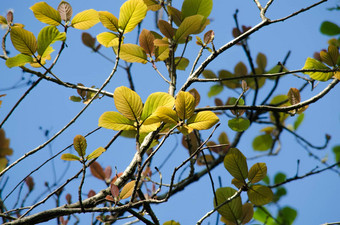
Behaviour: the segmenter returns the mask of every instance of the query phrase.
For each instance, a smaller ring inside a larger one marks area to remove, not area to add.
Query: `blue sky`
[[[84,104],[71,102],[68,98],[77,92],[43,80],[24,100],[3,127],[14,151],[13,155],[9,158],[11,163],[26,152],[35,148],[47,140],[40,128],[48,129],[51,136],[67,124],[82,108]],[[325,10],[336,5],[340,1],[330,1],[286,21],[265,27],[250,37],[249,44],[253,59],[260,52],[264,53],[268,60],[268,69],[284,58],[288,51],[292,51],[286,65],[290,70],[301,69],[307,57],[312,57],[314,52],[327,48],[328,37],[318,32],[321,22],[327,20],[335,22],[339,19],[339,12]],[[282,199],[281,206],[287,205],[296,209],[299,213],[295,224],[319,224],[340,220],[338,206],[339,201],[338,188],[340,183],[339,176],[331,170],[327,172],[287,184],[288,195]],[[81,30],[69,29],[66,48],[53,71],[64,81],[99,87],[104,81],[112,69],[113,65],[81,44]],[[320,158],[328,156],[330,165],[335,162],[330,148],[340,144],[340,122],[339,87],[337,86],[325,98],[310,106],[305,115],[305,120],[297,132],[315,145],[323,145],[325,133],[332,135],[329,147],[324,151],[310,150]],[[115,110],[113,99],[105,97],[94,102],[88,109],[71,127],[48,146],[8,172],[9,179],[3,194],[4,195],[30,171],[54,154],[72,143],[74,136],[78,134],[84,135],[97,127],[99,117],[103,112]],[[212,193],[209,180],[207,176],[171,198],[168,203],[153,207],[161,222],[173,219],[183,224],[193,224],[212,208]],[[253,26],[260,22],[259,12],[253,1],[229,1],[215,0],[213,10],[210,17],[212,21],[207,30],[215,30],[215,46],[218,48],[232,39],[231,31],[234,26],[233,14],[237,8],[240,25]],[[300,160],[299,175],[303,175],[318,166],[323,167],[304,150],[289,133],[283,133],[282,138],[282,149],[278,157],[265,157],[247,162],[251,165],[259,161],[267,164],[270,177],[281,171],[286,173],[288,178],[296,175],[297,160]],[[1,121],[28,87],[6,90],[18,82],[23,83],[29,79],[36,80],[28,74],[24,74],[17,68],[8,69],[2,59],[0,66],[0,94],[6,94],[0,109],[0,117]],[[158,91],[167,91],[167,84],[157,75],[149,64],[143,65],[137,64],[132,67],[132,74],[137,93],[145,100],[149,94]],[[45,25],[35,19],[29,7],[38,1],[1,0],[0,14],[5,16],[8,9],[13,9],[15,22],[25,24],[25,28],[36,35]],[[121,172],[128,164],[135,151],[134,140],[122,138],[97,160],[104,167],[109,165]],[[177,135],[171,137],[153,161],[154,166],[159,166],[171,150],[176,150],[162,170],[166,184],[174,167],[187,157],[187,153],[181,145],[181,137]],[[216,72],[222,69],[231,71],[238,62],[243,61],[249,68],[245,55],[240,46],[235,46],[221,55],[206,68]],[[124,1],[74,1],[69,1],[73,8],[73,15],[86,9],[93,8],[99,11],[109,11],[118,17],[119,8]],[[309,5],[310,1],[304,0],[298,1],[289,0],[285,1],[274,1],[268,12],[268,18],[273,19],[281,18]],[[54,165],[50,163],[33,175],[36,189],[26,202],[36,199],[42,191],[46,191],[45,182],[54,183],[55,177],[51,170]],[[238,147],[248,158],[260,154],[252,149],[251,142],[263,126],[255,125],[244,135]],[[88,138],[88,151],[105,145],[116,132],[102,129]],[[75,161],[69,165],[57,157],[54,161],[58,180],[66,167],[67,171],[64,181],[81,168]],[[129,85],[125,71],[120,68],[105,90],[113,92],[116,87]],[[275,94],[286,94],[290,87],[300,88],[301,80],[289,76],[282,79],[281,87]],[[199,107],[214,104],[214,99],[206,97],[211,84],[195,84],[191,86],[199,90],[202,98]],[[221,164],[211,172],[217,185],[217,177],[221,176],[223,186],[231,186],[231,177]],[[98,191],[106,186],[88,174],[83,190],[85,194],[91,189]],[[301,95],[304,101],[323,90],[329,82],[319,84],[312,92],[308,87]],[[190,59],[189,68],[200,49],[192,40],[185,56]],[[74,181],[68,186],[61,199],[69,192],[73,194],[73,202],[77,199],[79,179]],[[231,140],[236,133],[227,128],[227,117],[221,117],[221,125],[217,131],[217,135],[224,130]],[[149,13],[142,25],[146,29],[155,30],[153,13]],[[87,31],[94,36],[106,30],[100,23]],[[218,97],[225,100],[229,97],[238,97],[236,93],[227,88]],[[186,80],[189,69],[178,73],[178,88]],[[267,85],[260,91],[259,102],[272,85],[272,81],[267,81]],[[136,31],[126,35],[126,43],[134,43],[136,39]],[[9,208],[15,203],[18,194],[17,190],[6,202]],[[114,60],[113,50],[102,47],[100,51]],[[7,45],[12,57],[17,53],[8,40]],[[204,224],[215,224],[216,214],[206,220]],[[54,200],[49,200],[47,205],[36,210],[54,207]],[[47,1],[55,9],[60,1]],[[166,75],[166,68],[158,62],[159,69]],[[181,1],[174,3],[175,7],[180,8]],[[288,119],[287,123],[293,123],[296,117]],[[203,132],[203,137],[207,137],[210,131]],[[56,43],[53,48],[58,49],[60,44]],[[202,58],[206,58],[209,53],[205,53]],[[6,32],[1,29],[0,36]]]

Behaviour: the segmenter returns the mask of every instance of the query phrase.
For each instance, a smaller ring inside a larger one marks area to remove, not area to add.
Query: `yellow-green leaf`
[[[107,129],[120,130],[135,130],[134,123],[133,121],[129,119],[117,112],[109,111],[107,112],[105,112],[100,116],[98,124],[99,127],[103,127]]]
[[[230,174],[238,180],[240,181],[244,181],[248,176],[248,168],[246,158],[237,148],[230,148],[224,159],[224,165]]]
[[[71,17],[72,17],[73,11],[71,5],[67,2],[63,1],[62,0],[60,4],[59,4],[57,9],[60,15],[62,20],[66,21],[64,22],[70,21]]]
[[[187,92],[180,91],[177,96],[175,102],[175,106],[178,117],[182,120],[188,119],[189,118],[194,114],[195,104],[195,99],[191,93]]]
[[[77,28],[75,29],[85,30],[90,28],[100,22],[98,13],[97,11],[93,9],[89,9],[81,12],[75,15],[71,22],[72,27]]]
[[[273,197],[273,193],[271,189],[265,186],[261,185],[252,185],[247,192],[249,200],[255,205],[263,205],[267,204],[272,201]]]
[[[204,21],[204,16],[200,15],[194,15],[192,16],[186,17],[182,22],[175,34],[174,40],[179,43],[183,43],[187,37],[191,34],[195,34],[198,30],[199,31]]]
[[[180,223],[176,222],[173,220],[169,221],[166,222],[162,224],[164,225],[180,225]]]
[[[121,6],[120,11],[118,22],[119,27],[122,32],[125,33],[132,31],[145,17],[147,12],[147,7],[143,0],[128,0]]]
[[[175,62],[177,71],[178,70],[185,70],[189,64],[189,60],[187,58],[183,57],[175,57]]]
[[[234,178],[233,178],[231,183],[236,187],[238,188],[238,189],[243,187],[244,185],[245,187],[245,181],[239,181],[238,179]]]
[[[184,18],[195,15],[201,15],[205,17],[206,18],[210,15],[213,5],[213,1],[211,0],[184,0],[181,11],[182,13],[182,17]]]
[[[157,11],[163,7],[155,0],[144,0],[144,2],[147,6],[147,9],[153,11]]]
[[[166,60],[169,56],[169,46],[167,45],[165,46],[158,46],[155,51],[155,59],[156,57],[155,61],[157,62],[158,61],[162,61]]]
[[[120,55],[119,53],[120,58],[128,62],[134,62],[143,63],[143,64],[147,63],[147,57],[146,53],[143,48],[137,45],[133,44],[122,44],[120,50]]]
[[[32,32],[31,32],[19,27],[12,27],[11,30],[10,35],[13,46],[20,52],[24,54],[31,55],[32,55],[36,52],[37,48],[37,42],[35,37]]]
[[[86,139],[81,135],[76,135],[73,141],[73,144],[74,148],[77,152],[79,156],[85,156],[86,152],[87,144]]]
[[[266,176],[267,172],[267,167],[265,163],[255,163],[250,169],[248,175],[248,180],[252,183],[256,183],[262,180]]]
[[[254,150],[261,151],[265,151],[271,148],[273,143],[273,140],[270,134],[262,134],[264,135],[260,135],[254,138],[252,145],[254,149]]]
[[[259,70],[260,68],[260,73],[266,72],[265,71],[265,69],[267,65],[267,60],[266,56],[262,53],[258,53],[257,57],[256,58],[256,62],[258,66]]]
[[[149,95],[144,105],[143,111],[140,119],[144,121],[146,119],[158,109],[156,108],[158,108],[162,106],[172,108],[174,105],[175,99],[170,95],[166,93],[162,92],[157,92],[150,95]]]
[[[42,22],[50,25],[57,26],[60,24],[61,24],[61,18],[60,14],[57,10],[53,8],[45,2],[38,2],[31,7],[29,8],[33,11],[35,18]]]
[[[32,56],[24,54],[19,54],[15,56],[7,59],[6,62],[6,66],[8,66],[10,68],[14,67],[23,66],[27,63],[29,63],[33,62],[33,60]]]
[[[122,86],[117,88],[116,88],[114,92],[114,102],[117,109],[120,113],[126,117],[131,120],[138,120],[142,112],[143,106],[142,100],[138,94],[127,87]]]
[[[204,130],[209,129],[216,124],[219,120],[219,119],[216,115],[216,114],[210,111],[204,111],[200,112],[197,112],[199,113],[195,114],[188,119],[187,122],[188,127],[198,130]]]
[[[99,157],[102,153],[106,151],[106,149],[102,147],[100,147],[98,148],[91,153],[86,157],[87,159],[88,160],[89,160]]]
[[[55,26],[46,26],[48,27],[44,27],[39,33],[38,38],[38,46],[37,50],[39,55],[43,55],[46,49],[52,44],[57,41],[65,41],[66,39],[66,33],[64,32],[61,33]]]
[[[71,161],[80,161],[80,158],[77,156],[70,153],[64,153],[66,154],[62,154],[61,158],[62,160]]]
[[[1,157],[0,160],[0,172],[6,168],[8,163],[8,161],[5,157]]]
[[[145,124],[150,124],[151,122],[153,123],[159,121],[161,121],[170,124],[177,124],[178,120],[177,114],[176,113],[172,108],[168,107],[160,106],[162,107],[158,107],[154,114],[150,117],[149,118],[149,119],[145,121]],[[160,119],[159,120],[149,121],[155,117]]]
[[[182,21],[182,15],[181,11],[180,11],[177,9],[173,7],[168,5],[168,7],[167,5],[169,15],[171,15],[173,20],[175,24],[179,27]]]
[[[104,27],[105,27],[110,30],[117,32],[118,32],[118,19],[111,13],[107,11],[99,11],[99,18]]]
[[[315,59],[308,57],[303,68],[303,69],[307,69],[324,70],[328,70],[329,68],[325,65],[319,61]],[[305,74],[308,74],[312,79],[320,81],[325,81],[329,80],[333,76],[333,72],[305,72]]]
[[[98,42],[102,45],[106,47],[111,47],[118,46],[119,42],[119,38],[118,38],[117,34],[115,34],[111,32],[105,32],[98,34],[96,37]]]
[[[120,194],[120,199],[125,199],[131,196],[132,195],[135,184],[136,181],[134,180],[132,181],[131,181],[125,185],[124,186],[121,191]]]
[[[235,118],[228,121],[228,126],[233,130],[239,132],[241,132],[248,129],[250,125],[250,121],[246,118],[238,117],[239,118]]]
[[[0,24],[3,25],[7,25],[8,24],[6,18],[0,15]]]
[[[242,204],[240,196],[238,196],[238,197],[225,204],[217,210],[223,217],[230,221],[234,222],[241,218],[242,214]],[[216,191],[217,205],[214,198],[214,207],[216,207],[223,203],[233,196],[237,191],[234,189],[230,187],[226,187],[222,188],[218,188]]]

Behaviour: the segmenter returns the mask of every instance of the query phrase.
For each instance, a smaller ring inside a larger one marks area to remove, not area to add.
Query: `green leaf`
[[[129,119],[117,112],[109,111],[107,112],[105,112],[100,116],[98,124],[99,127],[103,127],[107,129],[120,130],[135,130],[134,123],[133,121]]]
[[[61,17],[59,12],[55,9],[50,6],[45,2],[38,2],[31,7],[29,8],[33,11],[34,15],[39,21],[50,25],[57,26],[61,24]]]
[[[204,77],[208,79],[211,78],[217,78],[217,77],[213,71],[209,70],[204,70],[202,73]]]
[[[82,100],[82,98],[78,96],[70,96],[69,99],[74,102],[81,102]]]
[[[212,97],[217,95],[223,91],[223,85],[217,84],[212,86],[211,85],[210,89],[208,93],[208,97]]]
[[[122,32],[125,33],[132,31],[145,17],[147,12],[147,7],[144,2],[143,0],[128,0],[121,6],[120,11],[118,22],[119,27]]]
[[[120,113],[129,119],[134,121],[138,120],[142,112],[143,106],[142,100],[138,94],[127,87],[122,86],[117,88],[116,88],[114,92],[114,102],[117,109]]]
[[[294,123],[294,130],[298,130],[297,129],[300,125],[302,122],[304,118],[304,114],[302,113],[300,114],[299,114]]]
[[[247,192],[249,200],[255,205],[263,205],[267,204],[272,201],[273,197],[273,193],[271,189],[265,186],[261,185],[252,185]]]
[[[29,63],[33,62],[33,60],[32,56],[24,54],[19,54],[15,56],[7,59],[6,62],[6,66],[8,66],[10,68],[14,67],[23,66],[27,63]]]
[[[188,119],[189,118],[194,114],[195,104],[195,99],[191,93],[187,92],[180,91],[177,96],[175,100],[175,106],[178,117],[182,120]]]
[[[240,80],[234,79],[232,80],[230,80],[222,81],[222,84],[229,88],[234,89],[240,87],[241,87]],[[225,78],[236,78],[237,76],[226,70],[220,70],[218,73],[218,77],[222,79]]]
[[[267,173],[267,167],[265,163],[255,163],[250,169],[248,175],[248,180],[252,183],[256,183],[260,181],[265,178],[265,177]]]
[[[294,221],[297,215],[297,211],[294,209],[289,207],[285,207],[279,210],[277,219],[280,223],[281,224],[289,225],[293,224]]]
[[[12,27],[10,33],[11,40],[14,47],[20,52],[24,54],[31,55],[32,55],[36,52],[37,48],[37,42],[35,37],[32,32],[31,32],[19,27]]]
[[[99,18],[104,27],[105,27],[110,30],[116,32],[118,32],[119,27],[118,24],[118,19],[111,13],[107,11],[99,11],[98,14],[99,14]]]
[[[98,148],[91,153],[86,157],[87,159],[88,160],[89,160],[99,157],[102,153],[106,151],[106,149],[102,147],[100,147]]]
[[[66,33],[64,32],[61,33],[55,26],[48,26],[46,27],[45,27],[40,31],[38,36],[38,40],[37,44],[38,44],[37,50],[39,55],[44,55],[45,50],[52,44],[57,41],[65,41],[66,39]]]
[[[245,182],[245,180],[248,176],[248,168],[246,158],[241,152],[241,151],[236,148],[230,148],[224,159],[224,165],[225,167],[232,176],[238,180],[241,181]]]
[[[176,222],[173,220],[169,221],[166,222],[162,224],[164,225],[180,225],[180,223]]]
[[[127,62],[135,62],[142,63],[144,64],[148,62],[146,53],[143,48],[137,45],[133,44],[123,44],[122,46],[121,44],[120,55],[119,53],[120,58],[126,61]]]
[[[267,65],[267,60],[266,56],[262,53],[258,53],[256,60],[256,62],[261,71],[262,74],[264,72]]]
[[[60,15],[62,20],[66,21],[64,22],[70,21],[71,17],[72,17],[73,11],[71,5],[67,2],[63,1],[62,0],[60,4],[59,4],[57,9]]]
[[[187,58],[183,57],[175,57],[175,62],[177,71],[178,70],[182,70],[184,71],[187,67],[189,64],[189,60]]]
[[[98,13],[97,11],[93,9],[89,9],[81,12],[75,15],[71,22],[72,27],[77,28],[75,29],[85,30],[90,28],[100,22]]]
[[[125,185],[124,186],[121,191],[120,194],[120,199],[125,199],[131,196],[132,195],[135,184],[136,181],[134,180],[132,181],[131,181]]]
[[[80,158],[77,156],[70,153],[64,153],[66,154],[62,154],[61,157],[62,160],[71,161],[80,161]]]
[[[235,118],[228,121],[228,125],[231,129],[235,131],[240,132],[247,130],[250,125],[250,121],[249,120],[245,118],[239,117],[240,118]]]
[[[210,15],[213,5],[213,1],[211,0],[184,0],[181,11],[182,13],[182,17],[184,18],[195,15],[201,15],[205,17],[206,18]]]
[[[191,34],[193,34],[197,33],[200,29],[204,21],[204,17],[200,15],[194,15],[185,18],[177,30],[175,34],[174,41],[180,43],[184,43],[186,38]]]
[[[145,120],[152,114],[160,107],[162,106],[172,108],[174,105],[175,99],[170,95],[166,93],[162,92],[157,92],[150,95],[149,95],[144,105],[143,112],[142,110],[141,120]]]
[[[319,61],[315,59],[308,57],[303,68],[304,69],[311,69],[324,70],[328,70],[329,68]],[[305,72],[305,74],[308,74],[312,79],[320,81],[325,81],[329,80],[333,76],[333,72]]]
[[[271,148],[273,143],[273,140],[270,134],[262,134],[264,135],[260,135],[256,137],[255,137],[252,143],[253,149],[257,151],[265,151]]]
[[[235,198],[231,201],[225,204],[217,210],[222,216],[228,220],[235,222],[236,221],[241,218],[242,214],[242,204],[240,196],[236,197],[238,198]],[[216,191],[217,205],[215,202],[215,198],[214,201],[214,207],[216,207],[228,200],[231,197],[237,192],[236,190],[230,187],[226,187],[222,188],[218,188]]]
[[[340,162],[340,145],[336,145],[338,146],[333,147],[333,149],[332,149],[335,156],[335,158],[336,162]],[[339,167],[340,167],[340,164],[336,165]]]
[[[96,37],[98,42],[105,47],[111,47],[118,46],[119,42],[119,38],[118,38],[117,34],[115,34],[111,32],[105,32],[98,34]]]
[[[281,183],[285,181],[286,181],[286,175],[283,173],[280,172],[276,174],[274,178],[274,183],[277,184]]]
[[[216,114],[210,111],[204,111],[200,112],[197,112],[199,113],[195,114],[188,119],[187,122],[188,127],[198,130],[204,130],[209,129],[216,124],[219,120],[219,119],[216,115]]]
[[[264,207],[260,207],[262,208],[257,208],[255,212],[254,213],[254,219],[263,223],[268,222],[267,220],[271,217],[268,218],[268,214],[269,216],[270,214],[266,208]]]
[[[337,25],[333,23],[328,21],[324,21],[321,25],[320,30],[320,32],[326,35],[327,35],[331,36],[340,34],[340,27]]]
[[[282,196],[286,195],[287,193],[286,189],[283,187],[277,187],[275,193],[273,197],[273,202],[278,202]]]
[[[73,144],[74,148],[77,152],[79,156],[85,156],[86,152],[87,144],[86,139],[81,135],[76,135],[73,141]]]

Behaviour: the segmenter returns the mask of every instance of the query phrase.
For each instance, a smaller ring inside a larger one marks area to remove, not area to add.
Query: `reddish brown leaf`
[[[140,32],[139,41],[140,46],[144,49],[147,54],[152,55],[154,51],[155,46],[154,45],[154,40],[155,40],[154,36],[149,30],[143,29],[141,33]]]
[[[72,200],[72,198],[71,194],[68,193],[65,197],[67,202],[67,204],[71,204]]]
[[[105,181],[105,177],[106,177],[103,169],[99,163],[95,161],[96,162],[93,162],[90,166],[90,170],[93,176],[101,180]]]
[[[175,29],[167,22],[163,20],[159,20],[158,22],[158,26],[162,34],[166,37],[170,39],[172,39],[175,34]]]
[[[105,177],[106,180],[110,180],[111,178],[112,172],[112,168],[109,166],[107,166],[104,171]]]
[[[194,88],[190,90],[189,89],[189,93],[193,95],[195,99],[195,107],[199,104],[200,100],[200,95],[196,89]]]
[[[119,195],[119,191],[120,193],[118,186],[114,184],[111,183],[110,187],[111,195],[115,198],[113,199],[118,199]]]
[[[293,105],[298,104],[301,100],[300,93],[298,89],[294,88],[290,88],[290,89],[287,95],[288,95],[289,102]]]
[[[88,194],[88,198],[92,197],[97,194],[96,193],[95,191],[91,189]]]
[[[82,41],[84,45],[92,49],[94,49],[95,44],[96,40],[96,38],[93,38],[89,33],[85,32],[83,32],[82,35]]]
[[[214,31],[212,30],[210,30],[204,34],[204,43],[207,44],[208,44],[213,41],[214,37]]]
[[[32,177],[30,176],[28,176],[25,180],[26,185],[28,186],[29,192],[31,192],[34,188],[34,182]]]

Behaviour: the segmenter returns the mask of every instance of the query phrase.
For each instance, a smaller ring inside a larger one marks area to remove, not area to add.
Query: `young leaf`
[[[38,46],[37,48],[38,54],[42,56],[47,48],[52,44],[57,41],[65,41],[66,39],[66,33],[64,32],[61,33],[55,26],[46,26],[48,27],[44,27],[39,33],[38,38],[38,43],[37,41]]]
[[[142,100],[138,94],[127,87],[122,86],[117,88],[116,88],[114,92],[114,102],[117,109],[120,113],[126,117],[131,120],[138,120],[142,112],[143,106]]]
[[[140,46],[144,49],[145,52],[151,56],[154,52],[155,47],[154,44],[154,40],[155,40],[154,36],[149,30],[143,29],[140,34],[139,38],[139,42]]]
[[[119,190],[118,186],[112,183],[111,182],[110,187],[111,195],[113,196],[115,201],[117,201],[119,197]]]
[[[245,118],[239,117],[240,118],[235,118],[228,121],[228,125],[231,129],[235,131],[240,132],[247,130],[250,125],[250,121],[249,120]]]
[[[7,59],[6,62],[6,66],[10,68],[14,67],[23,66],[27,63],[29,63],[33,62],[33,60],[32,56],[24,54],[19,54],[15,56]]]
[[[103,127],[107,129],[120,130],[135,130],[134,123],[133,121],[129,119],[117,112],[109,111],[107,112],[105,112],[100,116],[98,124],[99,127]]]
[[[214,37],[214,31],[212,30],[207,31],[204,35],[204,43],[207,44],[208,44],[213,41]]]
[[[176,113],[173,109],[169,107],[165,107],[161,106],[162,107],[158,107],[154,114],[155,117],[160,118],[154,122],[158,121],[162,121],[169,124],[177,124],[178,122],[178,117]],[[146,120],[145,124],[148,124],[152,121]],[[150,119],[152,119],[153,116],[151,116]]]
[[[184,18],[195,15],[201,15],[205,17],[206,18],[210,15],[213,5],[213,1],[211,0],[184,0],[181,11],[182,13],[182,17]]]
[[[195,98],[188,92],[186,92],[180,91],[177,96],[175,100],[175,106],[178,117],[182,120],[188,119],[189,118],[193,115],[195,107]]]
[[[144,2],[147,6],[148,10],[155,11],[157,11],[163,7],[155,0],[144,0]]]
[[[137,45],[133,44],[125,44],[121,45],[120,53],[119,57],[127,62],[134,62],[143,63],[143,64],[147,63],[147,57],[146,53],[143,48]]]
[[[93,176],[101,180],[105,181],[106,178],[105,175],[104,171],[102,167],[99,163],[95,161],[96,162],[93,162],[90,166],[90,170]]]
[[[195,114],[188,119],[187,122],[188,127],[198,130],[204,130],[209,129],[216,124],[219,120],[219,119],[216,115],[216,114],[210,111],[204,111],[200,112],[197,112],[199,113]]]
[[[86,140],[82,135],[78,135],[74,137],[73,144],[75,150],[76,150],[79,156],[85,156],[86,152],[87,144]]]
[[[301,102],[301,99],[299,90],[295,88],[290,88],[288,94],[287,94],[290,104],[293,105],[297,104]]]
[[[261,185],[252,185],[247,192],[249,200],[255,205],[263,205],[267,204],[272,201],[273,197],[273,193],[271,189],[265,186]]]
[[[85,32],[83,32],[82,35],[82,41],[84,45],[92,49],[95,49],[95,46],[96,38],[92,37],[89,33]]]
[[[340,34],[340,27],[337,25],[333,23],[328,21],[324,21],[321,25],[320,30],[320,32],[326,35],[327,35],[331,36]]]
[[[162,106],[172,108],[174,105],[175,99],[170,95],[166,93],[162,92],[157,92],[150,95],[149,95],[144,105],[143,111],[141,116],[141,120],[146,120],[150,115],[154,113],[157,109],[158,108]]]
[[[93,9],[89,9],[81,12],[75,15],[71,22],[72,27],[77,28],[75,29],[85,30],[90,28],[100,22],[99,18],[98,13],[97,11]]]
[[[238,180],[241,181],[245,181],[245,180],[248,176],[248,168],[246,158],[237,148],[230,148],[224,159],[224,165],[230,174]]]
[[[33,178],[30,176],[28,176],[25,180],[25,182],[29,190],[30,193],[34,188],[35,183],[34,182]]]
[[[242,205],[242,215],[240,219],[241,223],[244,224],[248,223],[253,218],[254,212],[253,205],[250,203],[244,203],[246,204]]]
[[[120,199],[125,199],[131,196],[132,195],[135,184],[136,181],[134,180],[132,181],[131,181],[125,185],[122,189],[120,193]]]
[[[174,40],[179,43],[184,43],[185,39],[191,34],[194,34],[201,30],[200,29],[203,23],[205,18],[201,15],[194,15],[185,18],[177,30],[175,34]]]
[[[181,11],[180,11],[177,9],[169,5],[167,6],[169,15],[171,15],[173,20],[175,24],[179,27],[182,22],[182,15]]]
[[[118,24],[118,19],[111,13],[107,11],[99,11],[99,18],[104,27],[105,27],[110,30],[116,32],[118,32],[119,27]]]
[[[184,71],[187,67],[189,64],[189,60],[187,58],[183,57],[175,57],[175,62],[177,71],[178,70],[182,70]]]
[[[217,210],[222,216],[228,220],[232,221],[236,221],[241,218],[242,214],[242,204],[240,196],[236,197],[238,198],[235,198],[231,201],[225,204]],[[215,202],[215,198],[214,201],[214,207],[216,207],[223,203],[231,197],[237,192],[235,189],[229,187],[225,187],[223,188],[219,188],[216,190],[217,204]]]
[[[74,155],[70,153],[64,153],[66,154],[62,154],[61,159],[67,161],[80,161],[80,158],[79,157]]]
[[[328,70],[329,68],[319,61],[315,59],[308,57],[303,68],[304,69],[311,69],[324,70]],[[333,72],[305,72],[305,74],[308,74],[312,79],[320,81],[325,81],[329,80],[333,76]]]
[[[71,17],[72,17],[73,11],[71,6],[68,2],[62,1],[61,2],[58,6],[57,10],[58,10],[62,20],[66,21],[64,22],[70,21]]]
[[[143,0],[128,0],[121,6],[120,11],[118,22],[119,27],[122,32],[125,33],[132,31],[145,17],[147,12],[147,7],[144,2]]]
[[[254,150],[259,151],[265,151],[271,148],[273,143],[273,140],[270,134],[262,134],[264,135],[260,135],[254,138],[252,145]]]
[[[199,102],[200,104],[200,97],[201,99],[199,92],[194,88],[192,89],[191,90],[190,88],[189,93],[194,96],[195,100],[195,107],[198,106]]]
[[[13,46],[20,52],[24,54],[31,55],[32,55],[36,52],[37,48],[37,42],[35,37],[32,32],[31,32],[19,27],[12,27],[11,30],[10,35]]]
[[[119,39],[117,35],[111,32],[105,32],[98,34],[96,37],[98,42],[102,45],[106,47],[113,47],[118,45],[119,43]]]
[[[267,172],[267,167],[265,163],[255,163],[250,169],[248,173],[248,180],[252,183],[256,183],[260,181],[266,176]]]
[[[38,2],[31,7],[29,8],[33,11],[34,15],[39,21],[50,25],[57,26],[61,24],[61,17],[59,12],[50,6],[45,2]]]
[[[98,148],[91,153],[86,157],[87,159],[88,160],[89,160],[99,157],[102,153],[106,151],[106,149],[102,147],[100,147]]]
[[[322,51],[321,50],[320,55],[322,62],[326,63],[328,66],[335,67],[337,64],[339,56],[339,52],[338,47],[337,47],[333,45],[329,45],[327,53],[326,51]]]
[[[175,30],[168,22],[163,20],[159,20],[157,24],[159,28],[159,29],[164,36],[170,39],[173,39],[173,37],[175,34]]]

